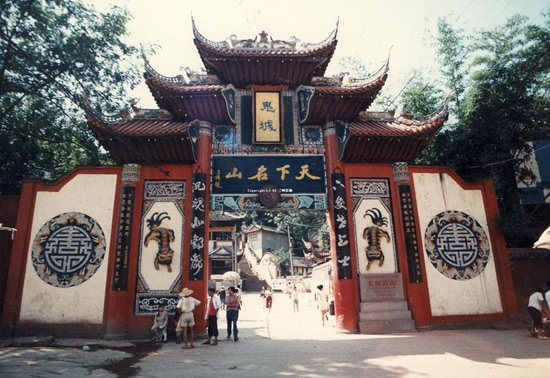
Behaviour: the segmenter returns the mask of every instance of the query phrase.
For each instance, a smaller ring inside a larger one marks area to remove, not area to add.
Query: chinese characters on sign
[[[345,180],[344,175],[340,173],[335,173],[331,175],[332,190],[334,203],[333,219],[335,232],[338,275],[338,279],[346,279],[351,278],[351,259],[349,235],[347,216],[348,212],[347,210]]]
[[[254,143],[282,143],[280,100],[281,92],[255,92],[255,124]]]
[[[362,275],[360,276],[361,294],[361,301],[367,302],[396,301],[403,300],[402,278],[400,273],[396,273],[394,274],[384,274]]]
[[[287,155],[283,156],[261,155],[253,156],[212,156],[212,175],[213,179],[212,194],[243,194],[258,193],[267,184],[271,184],[279,188],[282,194],[293,193],[325,194],[325,172],[323,156],[317,155]]]
[[[399,185],[399,193],[405,239],[405,246],[409,271],[409,281],[412,283],[418,283],[423,281],[422,275],[421,264],[419,253],[417,236],[416,231],[416,225],[413,208],[413,204],[410,185]]]
[[[191,214],[190,252],[189,271],[189,280],[203,280],[204,270],[205,231],[206,191],[206,174],[202,173],[194,173],[193,178]]]
[[[127,290],[129,256],[133,214],[134,210],[134,206],[135,186],[122,186],[121,195],[117,233],[117,240],[115,254],[115,259],[113,273],[113,291],[123,291]]]

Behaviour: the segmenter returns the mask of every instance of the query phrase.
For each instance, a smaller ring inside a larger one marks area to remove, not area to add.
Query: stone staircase
[[[260,292],[262,287],[266,287],[269,285],[263,280],[259,279],[257,275],[253,272],[248,263],[244,254],[238,264],[238,268],[240,269],[241,277],[243,280],[243,287],[244,291],[249,292]]]
[[[382,334],[408,332],[416,332],[415,324],[411,317],[411,313],[408,309],[407,302],[403,300],[399,301],[371,302],[360,304],[359,323],[359,329],[361,334]]]
[[[415,332],[416,330],[414,321],[408,308],[408,304],[404,299],[401,273],[382,274],[360,275],[360,284],[361,298],[359,318],[359,329],[362,334],[382,334],[408,332]]]

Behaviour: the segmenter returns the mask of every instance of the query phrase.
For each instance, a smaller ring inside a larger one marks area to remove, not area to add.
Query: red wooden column
[[[485,180],[482,181],[483,189],[483,195],[488,222],[492,248],[495,261],[497,277],[503,311],[507,317],[517,315],[519,311],[515,288],[509,262],[508,253],[503,235],[501,231],[494,220],[499,216],[499,211],[495,193],[491,181]]]
[[[114,204],[115,211],[113,215],[109,262],[109,272],[107,278],[104,319],[105,327],[105,338],[119,338],[126,337],[128,333],[128,322],[133,306],[133,298],[134,290],[130,290],[128,286],[133,287],[129,282],[130,265],[132,256],[131,247],[138,245],[135,234],[139,235],[139,231],[132,229],[132,218],[137,215],[134,211],[136,195],[136,186],[140,180],[141,166],[133,164],[124,165],[116,190],[119,195]],[[138,221],[133,224],[139,224],[139,214]],[[136,246],[133,251],[137,251]]]
[[[358,332],[358,315],[359,309],[357,273],[357,269],[354,258],[348,259],[349,269],[351,269],[351,274],[349,278],[339,278],[338,253],[337,246],[339,241],[336,236],[334,220],[335,204],[335,195],[333,187],[331,183],[332,174],[339,172],[344,173],[344,164],[338,161],[338,143],[335,126],[331,123],[326,125],[323,129],[326,167],[327,171],[327,179],[329,188],[328,192],[329,206],[329,226],[331,245],[331,258],[332,262],[336,323],[337,328],[352,332]],[[348,223],[347,221],[349,239],[353,238],[352,219],[349,215],[349,207],[350,203],[348,200]],[[346,202],[349,190],[346,185]],[[350,254],[352,254],[351,244],[350,245]]]
[[[30,234],[32,225],[36,194],[36,183],[31,181],[24,181],[20,198],[16,226],[17,231],[15,237],[12,247],[10,264],[2,315],[1,330],[2,335],[9,336],[13,336],[18,328],[20,313],[26,266],[31,235]]]
[[[206,175],[205,181],[206,199],[204,202],[204,224],[202,270],[202,278],[192,278],[190,274],[187,277],[187,286],[194,291],[192,296],[202,302],[200,306],[194,311],[195,319],[195,331],[200,333],[205,332],[206,328],[205,313],[205,307],[210,268],[208,254],[209,222],[209,201],[211,173],[212,133],[212,127],[209,123],[203,122],[197,122],[198,130],[197,164],[196,165],[195,173],[201,173]],[[187,265],[184,264],[184,272],[191,272],[192,265],[191,256],[191,247],[189,247],[186,259]],[[193,194],[190,203],[188,214],[193,214]],[[187,216],[188,221],[186,223],[190,224],[193,221]],[[191,188],[192,193],[197,188]],[[197,272],[194,268],[192,272]],[[191,185],[195,184],[192,181]]]
[[[395,220],[396,226],[400,223],[400,227],[396,227],[396,231],[401,235],[403,246],[398,255],[401,268],[403,283],[406,289],[406,298],[416,326],[417,330],[421,331],[430,330],[430,310],[429,297],[421,246],[421,236],[418,229],[418,218],[413,193],[409,179],[409,171],[407,163],[401,162],[392,164],[392,181],[394,192],[398,192],[399,202],[399,212],[394,210]]]

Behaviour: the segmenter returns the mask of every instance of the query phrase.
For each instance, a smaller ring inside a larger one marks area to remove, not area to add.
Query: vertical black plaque
[[[351,259],[349,235],[349,227],[346,195],[345,178],[342,173],[335,173],[331,175],[333,199],[333,224],[336,240],[336,248],[338,275],[338,279],[347,279],[351,278]]]
[[[130,245],[133,215],[134,209],[135,186],[122,186],[119,213],[117,232],[117,241],[116,245],[114,266],[113,273],[113,282],[112,287],[113,291],[127,291]]]
[[[206,191],[206,174],[202,173],[194,173],[193,178],[191,212],[190,252],[189,257],[189,280],[203,280],[204,274],[205,234]]]
[[[407,257],[409,276],[409,283],[419,283],[423,281],[420,257],[419,254],[418,243],[416,231],[416,223],[414,214],[411,190],[410,185],[399,185],[399,194],[405,240],[405,246]]]

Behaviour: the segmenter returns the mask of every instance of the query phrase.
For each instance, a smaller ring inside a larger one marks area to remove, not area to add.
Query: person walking
[[[293,306],[294,312],[299,312],[299,297],[297,289],[295,285],[292,289],[291,297],[292,297],[293,302]]]
[[[241,298],[237,294],[237,289],[232,286],[228,288],[228,294],[225,299],[226,308],[227,328],[227,339],[231,338],[232,333],[235,342],[239,340],[238,333],[238,329],[237,324],[239,312],[241,305]]]
[[[542,314],[543,310],[548,312],[548,307],[544,298],[543,293],[544,293],[541,288],[537,288],[533,294],[529,297],[528,304],[528,310],[531,317],[533,321],[533,334],[537,333],[536,334],[539,339],[548,339],[548,337],[544,335],[544,330],[542,322]]]
[[[322,317],[322,324],[324,327],[325,323],[325,320],[328,321],[328,317],[327,313],[329,309],[329,300],[328,295],[327,293],[323,291],[323,285],[318,285],[317,287],[318,291],[316,294],[316,300],[318,304],[318,307],[321,313]]]
[[[182,349],[189,349],[194,348],[194,327],[195,323],[194,319],[193,312],[196,306],[198,306],[201,302],[190,296],[194,291],[185,287],[180,294],[180,298],[181,297],[176,306],[180,313],[181,314],[176,328],[176,332],[180,332],[183,337],[183,344]],[[188,345],[188,330],[190,334],[190,342]]]
[[[272,312],[271,311],[273,300],[273,294],[271,289],[272,288],[268,286],[264,293],[265,297],[265,306],[268,310],[268,312]]]
[[[220,300],[217,295],[215,295],[215,288],[208,288],[208,294],[206,308],[206,312],[205,319],[207,320],[208,336],[207,340],[202,344],[211,345],[218,345],[218,337],[219,335],[217,321],[217,314],[221,306]],[[212,341],[212,337],[215,339]]]

